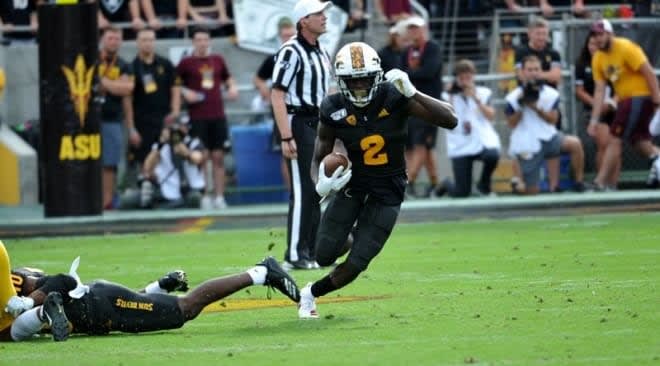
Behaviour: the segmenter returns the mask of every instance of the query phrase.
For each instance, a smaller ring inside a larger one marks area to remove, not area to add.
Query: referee
[[[320,218],[319,198],[310,175],[310,169],[319,117],[319,107],[328,90],[331,74],[331,65],[328,53],[320,47],[318,39],[326,30],[326,18],[324,11],[333,5],[319,0],[298,0],[293,11],[297,34],[282,45],[276,56],[272,79],[271,102],[275,119],[281,138],[281,151],[286,160],[291,179],[291,191],[287,224],[287,250],[285,254],[286,267],[298,269],[310,269],[319,267],[314,260],[314,247],[316,232]]]

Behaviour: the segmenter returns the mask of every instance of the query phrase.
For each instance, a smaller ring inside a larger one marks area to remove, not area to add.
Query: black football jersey
[[[406,167],[404,154],[407,134],[408,104],[409,100],[399,93],[392,84],[387,82],[379,85],[374,97],[370,104],[363,108],[356,107],[340,93],[327,96],[322,103],[320,110],[320,122],[334,130],[336,138],[342,141],[348,151],[348,156],[352,163],[352,178],[348,185],[349,188],[357,188],[373,193],[376,189],[380,191],[394,182],[398,198],[400,190],[399,181],[392,178],[403,176],[405,182],[405,171]]]

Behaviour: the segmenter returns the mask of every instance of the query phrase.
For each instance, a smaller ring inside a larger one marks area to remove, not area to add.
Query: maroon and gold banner
[[[40,167],[43,173],[44,205],[45,216],[66,216],[97,215],[102,213],[101,146],[99,107],[94,98],[96,81],[95,72],[98,54],[97,6],[94,2],[68,5],[43,5],[38,8],[41,134]]]

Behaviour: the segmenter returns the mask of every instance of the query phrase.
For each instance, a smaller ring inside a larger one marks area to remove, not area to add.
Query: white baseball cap
[[[414,15],[402,21],[406,28],[407,27],[414,26],[419,27],[423,27],[427,24],[426,23],[425,19],[419,16]]]
[[[601,19],[593,23],[591,27],[591,31],[595,33],[613,33],[613,28],[610,22],[606,19]]]
[[[330,1],[310,0],[299,0],[295,5],[293,11],[293,19],[294,23],[298,23],[301,19],[311,14],[317,13],[323,11],[327,9],[333,5]]]

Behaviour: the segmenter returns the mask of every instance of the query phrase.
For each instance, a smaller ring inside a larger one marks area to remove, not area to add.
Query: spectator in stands
[[[561,80],[561,62],[559,53],[550,46],[549,41],[549,23],[543,18],[538,17],[532,20],[528,25],[527,29],[528,43],[517,48],[515,54],[515,61],[516,73],[518,80],[521,80],[521,63],[522,59],[529,55],[535,55],[541,62],[541,72],[539,78],[556,90]],[[515,159],[512,166],[513,173],[512,184],[512,191],[517,192],[517,184],[520,174],[520,168]],[[559,110],[559,119],[556,125],[557,129],[561,130],[561,114]],[[549,168],[549,172],[559,172],[559,166],[555,167]],[[550,160],[548,164],[559,164],[559,159],[555,160]]]
[[[499,160],[500,140],[493,126],[495,110],[490,104],[492,92],[489,88],[475,85],[474,80],[476,69],[472,61],[464,59],[458,61],[454,69],[454,83],[451,89],[443,94],[443,99],[449,102],[453,107],[459,123],[456,128],[447,131],[446,135],[448,155],[451,159],[455,183],[452,188],[446,180],[441,183],[436,191],[436,196],[441,196],[447,192],[453,197],[468,197],[472,191],[472,170],[474,160],[480,160],[484,163],[480,179],[476,187],[478,192],[483,195],[491,195],[491,178]]]
[[[521,167],[526,194],[535,194],[539,192],[540,169],[544,161],[559,160],[560,153],[565,152],[570,153],[571,162],[575,183],[573,189],[582,193],[586,188],[583,181],[584,154],[581,142],[576,136],[562,134],[556,127],[559,116],[558,108],[559,100],[559,92],[550,86],[539,82],[542,76],[541,72],[541,62],[536,55],[528,55],[522,60],[521,85],[507,95],[505,99],[507,103],[505,112],[509,126],[512,130],[510,139],[509,154],[517,159]],[[555,164],[547,164],[548,176],[548,184],[550,192],[557,191],[559,183],[559,162]]]
[[[593,54],[597,51],[596,34],[592,32],[586,38],[584,45],[576,62],[575,73],[575,89],[577,98],[583,103],[585,120],[587,123],[591,115],[595,87],[593,77],[591,65]],[[606,88],[606,99],[605,108],[603,108],[598,120],[599,121],[594,128],[594,133],[593,138],[596,145],[596,171],[600,170],[605,152],[610,139],[611,139],[610,128],[616,112],[616,97],[613,97],[613,90],[609,84]],[[606,189],[615,189],[618,181],[621,167],[621,160],[619,157],[616,162],[613,170],[605,183]]]
[[[30,42],[34,41],[38,26],[37,15],[36,9],[39,4],[39,0],[32,0],[16,1],[2,0],[1,8],[3,24],[2,29],[3,35],[6,40],[10,42],[16,41],[23,42]],[[13,30],[14,26],[18,26],[22,27],[27,26],[31,27],[29,31],[17,31]]]
[[[180,87],[175,83],[176,75],[172,62],[154,52],[156,36],[154,30],[146,28],[138,31],[136,43],[139,51],[132,63],[132,67],[135,77],[135,86],[126,113],[126,121],[129,128],[129,142],[128,171],[138,172],[142,170],[142,165],[153,144],[157,142],[164,124],[168,125],[174,123],[179,116],[181,105],[181,96]]]
[[[404,53],[402,59],[402,70],[408,74],[411,82],[420,91],[434,98],[440,98],[442,85],[441,77],[442,69],[442,60],[439,44],[429,38],[428,28],[424,19],[414,15],[402,23],[407,38],[411,44]],[[438,182],[437,166],[434,151],[437,135],[437,127],[412,116],[409,120],[408,163],[408,176],[409,186],[406,191],[412,196],[419,196],[415,190],[415,181],[422,166],[426,167],[431,185],[420,195],[426,197],[433,192]]]
[[[400,22],[390,27],[388,33],[388,43],[378,51],[378,54],[381,59],[381,66],[384,72],[388,71],[395,68],[402,68],[403,56],[407,47],[405,43],[405,39],[401,32],[406,30],[402,30]]]
[[[410,17],[412,14],[412,9],[410,0],[374,0],[375,9],[379,21],[385,22],[388,25],[393,25],[398,21]]]
[[[159,39],[164,38],[181,38],[183,35],[183,30],[187,26],[188,4],[188,0],[140,0],[141,9],[145,16],[148,26],[157,31],[157,36]],[[163,28],[162,22],[172,21],[175,20],[175,28],[170,26]]]
[[[362,29],[366,28],[367,23],[366,12],[366,0],[330,0],[334,5],[347,13],[349,17],[346,25],[345,32],[349,33],[354,31],[358,29]]]
[[[522,59],[529,55],[535,55],[541,62],[542,71],[539,77],[551,86],[556,89],[561,81],[561,61],[559,53],[549,44],[549,25],[546,19],[540,18],[534,18],[528,25],[527,33],[529,42],[516,49],[515,59],[517,76],[520,80],[522,69]]]
[[[592,59],[592,69],[595,88],[591,117],[588,129],[589,135],[594,136],[604,105],[606,81],[610,81],[618,98],[616,114],[610,130],[612,137],[608,143],[603,162],[594,182],[599,189],[605,186],[609,180],[621,155],[623,141],[629,141],[640,154],[647,158],[651,167],[647,183],[650,187],[658,187],[660,177],[660,149],[653,144],[649,130],[649,124],[660,103],[660,91],[657,79],[645,54],[639,45],[623,37],[615,37],[611,23],[603,18],[593,24],[591,29],[596,35],[597,50]]]
[[[271,80],[275,64],[276,53],[266,57],[260,66],[253,78],[253,83],[257,90],[261,99],[261,105],[267,105],[270,109],[271,87],[272,82]],[[296,35],[296,29],[291,19],[284,17],[278,23],[278,34],[280,41],[280,45]],[[290,191],[290,178],[285,158],[281,156],[281,173],[286,186]],[[281,151],[281,137],[277,126],[273,126],[273,149],[277,151]]]
[[[196,208],[200,206],[200,202],[204,192],[205,184],[203,164],[204,160],[203,145],[199,139],[188,135],[188,127],[184,124],[174,123],[162,129],[159,140],[151,146],[151,150],[146,158],[142,172],[143,179],[139,182],[140,192],[122,197],[121,208],[178,208],[183,207]]]
[[[140,5],[137,0],[126,0],[104,1],[99,1],[98,24],[99,28],[103,30],[111,26],[115,23],[131,22],[133,30],[138,30],[145,27],[145,22],[140,16]],[[125,39],[134,39],[134,32],[126,31],[124,35]]]
[[[201,139],[206,149],[205,155],[207,159],[209,150],[213,165],[213,182],[215,197],[204,197],[202,204],[203,208],[207,209],[211,208],[222,209],[227,206],[224,196],[225,180],[224,157],[224,150],[230,145],[221,88],[226,90],[228,99],[237,100],[239,95],[236,83],[232,77],[224,59],[220,54],[209,54],[210,32],[203,28],[198,28],[192,33],[193,55],[183,58],[176,69],[183,86],[194,91],[203,96],[199,102],[188,104],[188,110],[191,122],[191,134]]]
[[[232,35],[235,33],[232,17],[232,12],[231,1],[219,0],[189,0],[188,13],[193,22],[203,23],[200,25],[209,29],[211,37],[227,36]]]
[[[122,42],[122,33],[121,29],[110,27],[105,28],[101,37],[101,42],[98,67],[99,87],[99,93],[103,101],[101,109],[101,134],[103,171],[102,175],[103,191],[103,204],[105,209],[113,209],[113,198],[115,191],[115,182],[117,169],[123,149],[123,142],[122,119],[128,129],[132,127],[125,118],[125,109],[130,101],[127,97],[133,92],[134,85],[133,72],[129,64],[118,55]]]

